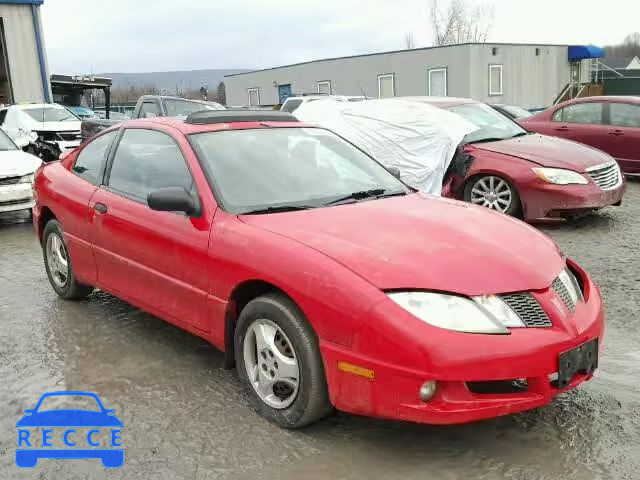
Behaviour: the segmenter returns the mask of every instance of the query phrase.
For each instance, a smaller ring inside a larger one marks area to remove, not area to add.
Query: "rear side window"
[[[73,172],[82,178],[96,185],[100,184],[100,174],[102,166],[105,160],[110,147],[117,133],[117,130],[103,134],[91,141],[82,149],[77,158],[73,168]]]
[[[152,118],[162,116],[161,112],[158,102],[143,102],[140,112],[140,118]]]
[[[567,106],[555,112],[553,116],[553,121],[560,122],[587,124],[602,124],[603,103],[590,102],[588,103],[580,103]]]
[[[285,112],[292,112],[298,108],[301,105],[302,101],[301,99],[290,99],[292,100],[287,100],[283,106],[282,106],[281,110]]]
[[[640,105],[629,104],[625,103],[614,103],[610,103],[610,125],[633,127],[640,127]]]
[[[181,187],[195,195],[195,188],[192,177],[183,156],[176,142],[168,135],[158,131],[142,129],[126,129],[118,145],[109,174],[108,185],[111,189],[145,203],[149,193],[162,188],[175,187]]]

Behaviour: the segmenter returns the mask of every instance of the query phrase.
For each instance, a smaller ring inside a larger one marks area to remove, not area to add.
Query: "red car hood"
[[[408,288],[432,289],[474,295],[541,289],[548,287],[565,265],[554,243],[546,236],[524,223],[498,213],[457,201],[414,194],[339,206],[276,214],[240,216],[241,221],[300,242],[332,258],[381,289]]]
[[[546,167],[561,168],[582,172],[589,167],[601,164],[613,160],[608,154],[582,144],[558,138],[537,134],[530,134],[519,137],[492,142],[474,144],[470,145],[476,149],[494,152],[524,159]]]

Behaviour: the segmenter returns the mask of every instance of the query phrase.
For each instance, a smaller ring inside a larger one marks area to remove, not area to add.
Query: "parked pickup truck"
[[[221,110],[226,108],[221,105],[213,102],[200,101],[168,96],[145,95],[140,97],[132,114],[131,118],[174,117],[187,116],[194,112],[204,110]],[[81,128],[81,133],[83,141],[93,136],[99,132],[116,124],[121,123],[122,120],[108,119],[88,119],[82,121]]]

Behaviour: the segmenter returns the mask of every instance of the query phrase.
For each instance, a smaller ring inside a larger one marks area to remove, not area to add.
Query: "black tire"
[[[464,200],[467,202],[472,203],[472,189],[482,180],[488,181],[492,177],[504,183],[511,193],[511,201],[507,209],[501,213],[520,218],[522,213],[521,202],[517,189],[506,179],[498,175],[487,174],[485,175],[478,175],[469,179],[465,185],[464,192]],[[494,211],[500,211],[499,209]]]
[[[63,246],[66,252],[68,251],[65,243],[61,226],[57,220],[52,219],[48,221],[44,228],[42,241],[43,251],[43,257],[47,275],[51,285],[56,293],[61,297],[68,300],[77,300],[86,298],[93,291],[93,287],[82,283],[78,281],[74,274],[70,258],[67,253],[67,278],[65,284],[61,286],[54,281],[47,257],[47,243],[51,235],[57,235]]]
[[[323,363],[320,355],[318,338],[301,311],[288,297],[279,293],[272,293],[257,298],[248,303],[240,313],[234,337],[235,356],[238,374],[247,392],[252,406],[257,413],[281,427],[290,429],[301,428],[317,421],[331,413],[332,409],[329,399]],[[248,329],[256,319],[267,319],[274,323],[283,331],[290,341],[296,357],[300,374],[298,391],[294,401],[288,407],[281,409],[274,408],[263,401],[253,387],[247,373],[243,354],[244,342]]]

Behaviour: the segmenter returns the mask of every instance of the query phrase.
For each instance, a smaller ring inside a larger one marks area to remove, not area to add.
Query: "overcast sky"
[[[137,72],[225,68],[261,68],[322,58],[405,48],[405,32],[413,33],[416,47],[431,45],[432,35],[428,20],[429,0],[145,0],[46,0],[41,8],[50,72],[62,74],[112,72]],[[640,0],[534,0],[494,0],[495,16],[489,40],[497,42],[582,44],[591,43],[602,46],[620,42],[627,33],[640,30]]]

